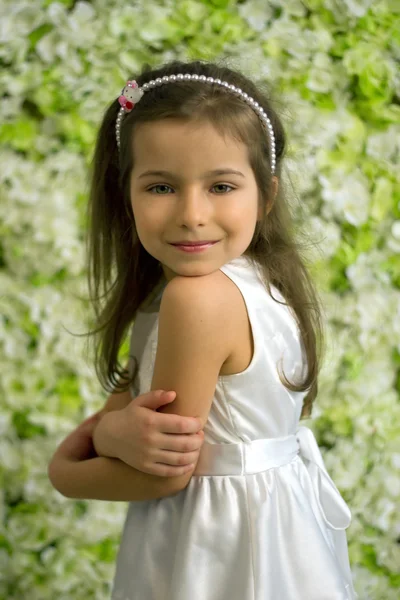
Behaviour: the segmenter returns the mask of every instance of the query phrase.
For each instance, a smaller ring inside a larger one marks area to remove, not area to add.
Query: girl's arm
[[[49,467],[49,478],[53,486],[64,496],[75,499],[88,499],[112,501],[144,501],[162,498],[175,494],[182,490],[181,480],[182,476],[172,477],[164,477],[147,474],[130,467],[118,459],[100,456],[89,460],[79,461],[62,458]]]
[[[175,401],[162,409],[162,412],[169,412],[184,416],[199,417],[203,425],[207,420],[221,367],[230,354],[233,346],[232,339],[225,333],[235,331],[232,325],[230,289],[226,288],[226,281],[214,273],[209,276],[194,278],[175,277],[167,286],[160,306],[158,343],[151,389],[175,390],[177,394]],[[53,484],[62,494],[72,498],[80,498],[129,501],[154,499],[172,495],[186,488],[193,473],[170,477],[163,477],[141,472],[114,458],[99,457],[77,462],[73,460],[65,462],[60,459],[54,466],[54,475],[49,474]]]
[[[99,413],[82,424],[63,441],[56,451],[48,467],[48,476],[53,486],[63,495],[70,498],[107,500],[114,501],[138,501],[158,499],[180,492],[188,483],[186,476],[187,468],[179,467],[171,467],[173,474],[156,475],[143,472],[125,463],[117,457],[110,456],[98,456],[94,458],[92,454],[94,431],[104,435],[98,437],[105,442],[104,451],[113,452],[114,445],[121,431],[121,419],[130,421],[123,414],[123,410],[116,410],[104,414],[99,421]],[[163,403],[158,392],[152,391],[138,398],[143,404],[152,404],[156,406]],[[110,450],[106,449],[108,441],[111,441]],[[168,469],[167,465],[163,465],[163,469]],[[199,451],[194,452],[198,458]],[[162,415],[156,415],[162,420]]]
[[[200,419],[173,414],[162,414],[158,411],[173,400],[176,394],[172,392],[164,392],[160,390],[153,390],[134,398],[125,408],[106,413],[94,429],[92,436],[93,447],[98,456],[117,458],[137,470],[153,475],[168,477],[182,475],[194,469],[199,457],[201,447],[204,441],[204,434]]]

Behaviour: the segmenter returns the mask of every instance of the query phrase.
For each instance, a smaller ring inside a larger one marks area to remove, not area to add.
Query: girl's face
[[[251,242],[257,219],[262,217],[257,208],[258,189],[254,175],[249,163],[246,146],[229,137],[224,140],[211,125],[186,123],[171,119],[139,125],[134,133],[133,148],[135,165],[132,171],[130,188],[131,202],[138,236],[145,250],[161,263],[167,282],[177,275],[190,277],[210,274],[233,259],[242,255]],[[202,252],[189,253],[182,251],[170,243],[183,241],[219,241]],[[232,169],[241,173],[210,174],[209,171]],[[146,174],[147,171],[165,171],[165,174]]]

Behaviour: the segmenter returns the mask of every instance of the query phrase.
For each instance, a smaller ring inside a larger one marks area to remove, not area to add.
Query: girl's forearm
[[[52,484],[62,495],[74,499],[89,499],[111,501],[145,501],[162,498],[178,493],[182,489],[177,486],[182,477],[164,477],[151,475],[137,470],[124,463],[118,459],[100,456],[95,458],[81,461],[72,461],[68,459],[61,458],[53,464],[49,473],[49,478]]]
[[[78,460],[60,448],[55,454],[48,468],[48,476],[54,488],[66,497],[76,499],[90,499],[112,501],[144,501],[162,498],[176,493],[181,490],[182,476],[170,477],[163,477],[144,473],[128,465],[115,456],[115,431],[119,431],[116,417],[120,411],[110,411],[103,416],[92,433],[92,442],[98,457]]]
[[[95,428],[92,435],[92,440],[94,448],[98,456],[113,458],[118,458],[115,448],[116,448],[114,435],[115,427],[115,420],[119,411],[109,411],[103,416]]]

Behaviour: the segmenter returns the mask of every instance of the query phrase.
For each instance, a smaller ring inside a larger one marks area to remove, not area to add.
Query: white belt
[[[204,442],[200,452],[199,459],[193,476],[216,476],[245,475],[258,473],[290,463],[299,455],[303,460],[308,472],[315,491],[316,498],[327,523],[333,529],[346,529],[351,523],[351,513],[348,507],[326,469],[323,458],[312,430],[304,426],[299,426],[295,434],[286,437],[258,439],[250,442],[242,442],[235,444],[212,444]]]

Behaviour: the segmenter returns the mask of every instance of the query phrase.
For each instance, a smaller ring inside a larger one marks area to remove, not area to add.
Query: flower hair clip
[[[123,89],[121,94],[118,99],[119,103],[125,110],[125,112],[129,112],[133,109],[135,104],[140,100],[143,95],[143,91],[139,89],[137,82],[134,80],[132,81],[128,81],[126,85]]]

